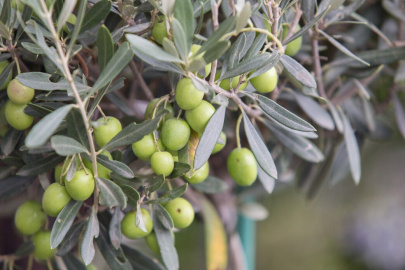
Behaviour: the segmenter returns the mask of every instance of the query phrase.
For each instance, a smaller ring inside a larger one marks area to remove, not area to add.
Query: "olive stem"
[[[164,105],[165,107],[168,99],[168,95],[166,95],[160,98],[160,99],[155,106],[153,110],[152,119],[154,119],[157,111],[157,109],[162,102],[165,101]],[[155,131],[153,131],[152,134],[154,141],[155,145],[159,152],[160,152],[160,148],[159,148]]]
[[[166,179],[166,180],[169,190],[172,190],[172,186],[169,179]]]
[[[27,270],[32,270],[33,262],[33,254],[30,254],[29,257],[27,266]]]
[[[53,270],[52,264],[50,260],[51,259],[47,259],[47,264],[48,270]]]
[[[96,154],[92,133],[92,130],[90,126],[89,119],[87,118],[86,105],[84,101],[82,100],[74,82],[74,80],[69,68],[68,64],[69,60],[62,46],[57,32],[53,23],[51,13],[48,9],[46,5],[45,1],[40,1],[42,9],[44,12],[44,17],[47,23],[56,47],[57,52],[60,58],[63,71],[64,75],[68,82],[74,95],[82,117],[85,127],[90,146],[92,163],[93,167],[94,174],[94,178],[98,177],[97,169]],[[94,194],[94,201],[95,209],[97,212],[98,206],[99,189],[96,184]]]
[[[240,110],[241,110],[241,114],[239,116],[237,120],[236,127],[236,138],[237,148],[241,149],[240,136],[240,126],[242,118],[243,112],[243,110],[241,106],[239,106]]]
[[[101,105],[97,105],[97,108],[102,115],[105,121],[106,120],[107,122],[107,118],[100,106]]]
[[[80,154],[78,155],[81,165],[83,168],[87,176],[89,174],[86,167],[85,166],[82,159]]]
[[[177,118],[178,120],[181,115],[183,111],[184,110],[180,109],[178,114]]]

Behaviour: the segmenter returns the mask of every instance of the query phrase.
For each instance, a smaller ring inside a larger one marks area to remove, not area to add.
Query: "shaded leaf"
[[[35,248],[33,241],[29,240],[29,241],[22,243],[13,254],[13,255],[21,257],[23,257],[27,256],[34,251],[34,246]]]
[[[138,202],[140,198],[140,196],[137,190],[130,186],[126,185],[120,185],[120,187],[125,194],[127,198],[127,202],[130,207],[134,210],[138,209],[137,208]]]
[[[161,119],[165,114],[169,112],[168,110],[160,110],[156,115],[154,119],[144,121],[140,124],[136,124],[134,123],[130,124],[121,131],[106,144],[102,149],[107,149],[114,148],[119,146],[128,145],[132,144],[142,139],[144,136],[149,134],[158,128],[158,125]]]
[[[66,23],[69,17],[72,13],[74,8],[75,8],[77,0],[71,0],[64,2],[62,9],[57,20],[57,32],[59,33],[62,29],[62,28]]]
[[[4,69],[3,70],[0,75],[0,88],[2,88],[4,87],[6,82],[7,82],[7,79],[11,76],[12,72],[15,63],[14,61],[9,64],[8,64],[6,68]]]
[[[86,266],[75,256],[71,253],[67,253],[64,257],[63,255],[63,261],[68,270],[87,270]]]
[[[176,0],[174,4],[174,16],[182,27],[184,32],[184,37],[186,44],[187,48],[191,47],[192,40],[193,38],[195,25],[194,20],[194,18],[189,15],[193,13],[193,9],[191,1],[187,0]]]
[[[105,19],[110,11],[111,7],[111,1],[98,1],[85,15],[83,21],[82,26],[79,33],[82,33],[92,28],[97,25],[103,20]]]
[[[109,232],[110,240],[113,246],[117,249],[120,247],[121,241],[121,215],[121,210],[117,207],[116,207],[112,216],[109,227]]]
[[[24,132],[19,130],[13,129],[15,128],[10,127],[6,133],[1,141],[1,152],[5,155],[7,156],[8,155],[14,150],[21,136]]]
[[[151,193],[157,190],[164,184],[165,180],[165,179],[164,175],[158,175],[150,181],[147,187],[147,191],[148,189],[149,193]],[[181,163],[179,164],[183,164],[185,163]]]
[[[100,72],[104,71],[103,70],[106,66],[113,56],[114,52],[114,45],[112,37],[110,32],[106,26],[103,25],[99,27],[97,37],[98,59],[98,64],[100,68]]]
[[[149,203],[154,204],[160,204],[168,202],[179,197],[184,194],[187,189],[188,185],[189,184],[185,184],[181,186],[180,186],[168,191],[162,196],[160,198],[148,201]]]
[[[70,200],[58,215],[54,224],[52,228],[50,240],[50,244],[52,249],[56,248],[62,241],[69,230],[75,218],[83,203],[83,201]]]
[[[22,192],[23,190],[27,189],[36,178],[34,177],[29,177],[13,176],[4,180],[0,181],[0,201],[2,200],[6,200],[15,196]]]
[[[122,206],[122,208],[126,208],[126,201],[124,193],[120,187],[112,181],[104,178],[96,177],[97,186],[99,187],[100,191],[99,204],[111,208],[115,206]]]
[[[152,259],[144,255],[140,252],[134,249],[128,247],[124,245],[121,245],[122,249],[134,269],[141,270],[164,270],[164,268],[159,264],[157,260]]]
[[[59,256],[63,256],[73,249],[73,248],[78,242],[81,233],[87,221],[83,220],[74,224],[73,225],[66,234],[63,240],[60,244],[58,250],[56,254]]]
[[[56,155],[52,155],[35,161],[24,166],[19,170],[18,170],[16,174],[20,176],[36,176],[40,174],[44,173],[52,169],[60,163],[64,161],[65,157],[60,156]]]
[[[227,183],[220,179],[216,177],[212,176],[208,176],[203,182],[196,184],[191,184],[191,186],[195,189],[207,194],[214,194],[221,193],[227,190],[229,186],[228,185]]]
[[[166,178],[173,179],[183,176],[186,173],[191,169],[191,166],[189,164],[185,163],[178,162],[174,162],[174,167],[173,172]]]
[[[90,146],[85,126],[83,119],[79,110],[75,108],[73,108],[67,116],[66,118],[68,134],[69,136],[79,142],[86,147],[87,150],[89,150]]]
[[[95,255],[95,250],[93,242],[95,236],[96,239],[99,235],[100,228],[97,216],[97,212],[95,208],[95,206],[93,206],[91,212],[86,228],[84,233],[82,242],[81,243],[80,253],[84,263],[88,265],[92,262]]]
[[[263,170],[259,165],[258,168],[258,178],[265,190],[270,194],[272,193],[275,185],[275,179],[273,178],[263,171]]]

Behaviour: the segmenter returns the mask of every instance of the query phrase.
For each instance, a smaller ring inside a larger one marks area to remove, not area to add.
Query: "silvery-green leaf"
[[[58,155],[65,156],[72,155],[80,153],[84,153],[88,150],[81,144],[77,141],[69,137],[61,135],[56,135],[51,138],[51,143],[52,147]]]
[[[100,191],[99,203],[110,208],[114,207],[115,206],[120,206],[123,208],[127,207],[126,206],[126,201],[125,196],[121,188],[116,184],[112,181],[104,178],[96,177],[97,186],[99,187]]]
[[[297,61],[290,57],[285,54],[281,56],[280,60],[283,65],[285,68],[293,77],[304,85],[315,88],[317,87],[315,80],[311,74],[300,64]]]
[[[93,205],[91,212],[83,237],[81,244],[80,249],[81,256],[85,265],[89,265],[92,262],[95,255],[95,250],[93,240],[99,236],[99,233],[100,229],[98,220],[97,216],[97,212],[94,206]]]

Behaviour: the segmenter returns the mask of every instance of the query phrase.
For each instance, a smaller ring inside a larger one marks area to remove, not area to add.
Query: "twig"
[[[80,64],[81,68],[82,66],[83,73],[85,76],[86,77],[90,76],[89,75],[89,71],[88,67],[86,63],[82,57],[78,52],[75,56],[78,60]]]
[[[96,153],[93,138],[89,121],[87,117],[86,106],[85,102],[81,98],[76,86],[68,65],[68,59],[63,49],[54,25],[52,20],[52,16],[47,7],[45,1],[41,1],[42,9],[44,12],[45,19],[47,23],[56,47],[57,51],[62,63],[61,63],[65,77],[69,83],[69,84],[74,95],[85,125],[86,131],[90,146],[92,163],[93,167],[94,177],[98,177],[97,164]],[[98,211],[98,205],[99,189],[97,185],[96,185],[94,193],[94,198],[95,210]]]
[[[314,63],[315,75],[319,93],[320,93],[321,97],[326,98],[327,98],[327,96],[325,92],[323,81],[322,69],[320,61],[319,53],[319,49],[317,37],[317,33],[315,32],[316,33],[312,33],[312,51],[314,59]],[[317,29],[317,25],[315,23],[315,29]]]
[[[154,97],[148,86],[145,82],[143,78],[134,61],[135,60],[131,60],[129,64],[130,67],[133,73],[137,78],[142,89],[148,100],[153,100],[154,98]]]

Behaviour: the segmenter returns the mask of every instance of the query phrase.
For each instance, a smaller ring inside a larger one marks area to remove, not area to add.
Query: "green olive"
[[[183,148],[187,143],[190,137],[190,128],[188,124],[185,120],[181,119],[172,118],[165,122],[162,128],[161,134],[162,141],[168,150],[179,150]]]
[[[160,254],[160,250],[157,239],[155,232],[151,232],[148,236],[145,237],[145,241],[148,246],[154,253],[159,254]]]
[[[64,184],[64,177],[62,178],[61,179],[63,167],[63,163],[62,163],[60,164],[59,164],[55,167],[54,174],[55,181],[61,184]]]
[[[24,110],[27,106],[26,104],[22,105],[15,104],[10,101],[8,101],[6,105],[5,113],[7,121],[12,127],[18,130],[24,130],[28,128],[32,125],[34,119],[32,116],[28,115],[24,112]]]
[[[98,269],[94,264],[90,264],[86,266],[86,269],[89,270],[98,270]]]
[[[193,109],[199,105],[202,100],[204,96],[204,92],[201,91],[197,89],[190,78],[182,78],[177,85],[175,95],[176,101],[179,107],[184,110],[189,110]]]
[[[126,214],[121,223],[121,230],[123,235],[130,239],[137,239],[142,238],[148,235],[152,232],[153,228],[153,223],[149,213],[147,210],[142,208],[141,210],[142,216],[143,221],[146,229],[146,232],[142,231],[139,227],[136,226],[136,215],[134,211],[132,211]]]
[[[171,174],[174,168],[174,161],[172,155],[168,152],[155,152],[151,157],[150,163],[153,170],[157,175],[162,175],[167,176]]]
[[[221,132],[220,136],[222,139],[224,143],[225,144],[221,144],[217,143],[216,144],[212,152],[212,154],[216,154],[217,153],[223,149],[225,147],[227,138],[225,133],[223,132]]]
[[[219,86],[223,89],[227,91],[230,91],[231,87],[230,79],[225,79],[220,82]],[[237,86],[239,82],[240,76],[234,76],[232,80],[232,89],[236,89]],[[246,82],[242,83],[239,89],[240,90],[244,90],[247,86],[248,82],[247,81],[245,78]],[[215,80],[217,80],[220,78],[221,70],[218,70],[215,77]]]
[[[74,14],[70,14],[67,20],[67,22],[73,25],[75,25],[77,20],[77,18]],[[66,24],[63,27],[63,29],[65,33],[69,33],[70,32]]]
[[[241,186],[249,186],[256,180],[257,176],[257,163],[255,158],[253,154],[249,149],[245,148],[235,148],[229,155],[227,161],[227,165],[228,171],[230,175],[237,184]]]
[[[87,171],[87,175],[84,169],[78,171],[77,171],[76,171],[73,178],[69,181],[65,181],[65,185],[68,192],[70,196],[74,199],[78,201],[83,201],[88,199],[92,194],[94,190],[95,186],[95,181],[93,175],[90,171]]]
[[[5,61],[0,61],[0,74],[2,73],[5,68],[9,65],[9,61],[7,60],[3,60]],[[1,86],[0,90],[5,90],[12,78],[12,71],[11,71],[8,77],[7,78],[7,79],[3,85],[4,86]]]
[[[111,170],[108,169],[104,166],[97,162],[97,167],[98,177],[106,179],[110,179],[110,174]],[[84,159],[83,162],[87,169],[88,169],[94,174],[92,162],[90,160]],[[109,160],[113,160],[113,159],[109,151],[105,150],[104,150],[99,154],[102,155],[107,156]]]
[[[164,206],[167,211],[170,215],[173,221],[174,225],[174,227],[178,229],[182,229],[187,227],[191,224],[194,219],[195,212],[192,206],[188,201],[183,198],[177,198],[171,201],[170,201]]]
[[[132,149],[135,155],[140,159],[145,161],[149,161],[151,157],[154,153],[158,151],[158,149],[156,146],[152,133],[150,133],[142,138],[141,140],[132,144]],[[158,146],[160,151],[164,151],[165,147],[162,142],[161,138],[160,137],[157,141]]]
[[[27,87],[21,84],[17,79],[13,79],[8,85],[7,89],[7,93],[10,100],[15,104],[21,105],[25,104],[29,102],[33,99],[35,92],[35,90],[29,87]]]
[[[194,184],[200,183],[206,180],[209,174],[209,165],[208,160],[201,168],[195,171],[192,177],[189,177],[185,176],[185,178],[189,183]]]
[[[43,211],[40,203],[36,201],[27,201],[20,205],[15,214],[15,224],[19,232],[25,235],[31,235],[37,233],[46,222],[46,215]]]
[[[102,147],[106,145],[110,140],[122,130],[122,126],[119,120],[113,117],[109,116],[105,118],[104,117],[100,118],[97,120],[98,126],[94,127],[94,139],[99,146]]]
[[[153,115],[153,112],[160,98],[156,98],[151,101],[150,102],[147,107],[144,115],[145,119],[151,119]],[[165,119],[167,120],[174,117],[173,108],[171,104],[169,103],[167,103],[165,109],[169,110],[169,113],[165,115]],[[158,106],[163,109],[164,103],[164,101],[162,101],[162,103]]]
[[[164,37],[168,38],[168,36],[166,22],[165,18],[162,16],[159,17],[156,17],[153,27],[151,32],[152,36],[158,44],[162,45]]]
[[[278,76],[275,68],[274,67],[269,70],[265,72],[260,75],[250,79],[250,81],[252,85],[258,92],[263,93],[267,93],[271,92],[276,88],[278,79]]]
[[[195,59],[205,61],[203,58],[203,57],[205,53],[206,52],[196,55],[197,56],[193,56],[198,52],[201,47],[200,45],[194,44],[193,44],[190,49],[191,55],[189,55]],[[209,63],[205,65],[205,77],[206,77],[210,74],[211,68],[211,63]]]
[[[56,249],[51,249],[50,243],[51,231],[41,231],[37,233],[36,233],[32,240],[33,240],[34,245],[34,249],[33,253],[35,258],[39,260],[44,260],[52,258],[54,254],[56,251]]]
[[[58,215],[65,206],[71,199],[71,197],[64,186],[63,186],[58,183],[53,183],[46,189],[42,199],[42,206],[43,208],[45,213],[50,216],[54,217],[58,216]]]
[[[289,56],[293,56],[296,55],[301,48],[302,44],[302,36],[292,41],[287,45],[285,50],[285,54]],[[283,25],[283,41],[287,35],[289,31],[289,26],[287,25]],[[298,25],[297,25],[294,30],[294,34],[302,28]]]
[[[204,99],[197,107],[191,110],[186,111],[185,116],[188,123],[191,128],[198,133],[201,134],[204,132],[205,128],[209,121],[212,115],[215,113],[215,109],[212,104],[206,101]]]

